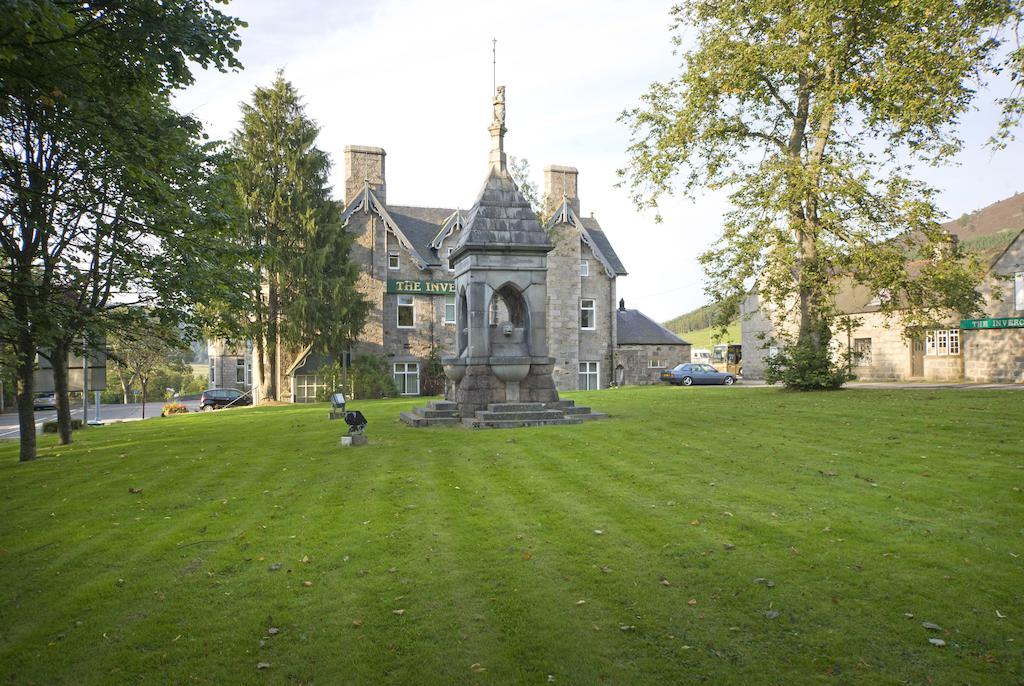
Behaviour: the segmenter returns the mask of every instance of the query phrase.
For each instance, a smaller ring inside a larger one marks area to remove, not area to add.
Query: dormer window
[[[400,260],[398,251],[390,251],[388,254],[388,270],[398,270],[400,267]]]
[[[880,307],[884,303],[891,301],[891,291],[888,289],[882,289],[877,296],[867,303],[867,307]]]

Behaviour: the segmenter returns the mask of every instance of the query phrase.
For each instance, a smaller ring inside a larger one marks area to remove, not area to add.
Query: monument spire
[[[489,129],[492,140],[492,147],[489,160],[491,169],[507,174],[506,157],[503,146],[503,138],[507,130],[505,126],[505,86],[501,85],[496,87],[493,103],[493,120]]]

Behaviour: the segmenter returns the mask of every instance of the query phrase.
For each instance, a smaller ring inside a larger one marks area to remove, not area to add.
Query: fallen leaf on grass
[[[400,616],[404,615],[405,611],[404,609],[396,609],[392,611],[392,613],[398,616]]]
[[[604,531],[599,529],[595,529],[594,532],[594,534],[599,535],[603,535],[604,533]]]
[[[279,632],[280,634],[280,629],[276,627],[270,627],[267,632],[269,636],[273,636],[278,634]]]
[[[928,641],[931,644],[940,647],[946,646],[946,642],[943,639],[935,638],[929,638]]]
[[[661,585],[666,586],[670,586],[671,584],[669,580],[664,576],[660,576],[660,581]]]
[[[143,488],[129,487],[128,492],[132,494],[140,494],[143,492]]]
[[[626,632],[635,631],[636,627],[633,625],[621,625],[620,628],[621,631]]]
[[[362,626],[363,624],[363,620],[361,619],[355,619],[351,621],[354,628],[358,628]]]
[[[475,663],[470,666],[471,671],[478,673],[485,672],[486,668],[479,663]]]
[[[773,610],[769,610],[764,613],[766,618],[769,619],[774,619],[778,617],[780,613],[777,611]]]
[[[575,604],[578,606],[586,604],[586,601],[582,599],[580,600],[578,600]]]
[[[524,561],[528,561],[532,559],[532,553],[529,551],[524,551],[522,554],[522,558]]]
[[[736,545],[729,543],[724,543],[723,546],[724,550],[729,551],[735,549]]]
[[[307,580],[302,582],[302,586],[307,587],[311,587],[313,586],[313,582]]]
[[[998,609],[994,611],[996,612],[995,613],[998,618],[1006,618],[1005,614],[1004,616]]]
[[[697,604],[697,600],[692,598],[687,601],[688,605],[693,606],[694,606]]]
[[[311,562],[310,558],[306,555],[305,555],[301,558],[300,562],[304,564],[307,564]]]
[[[941,631],[942,627],[934,623],[926,621],[921,624],[923,628],[935,631]]]
[[[256,666],[257,670],[264,670],[268,669],[271,665],[270,663],[266,662],[258,662]]]

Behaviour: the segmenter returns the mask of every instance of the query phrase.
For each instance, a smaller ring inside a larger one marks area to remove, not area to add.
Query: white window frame
[[[1014,276],[1015,298],[1015,310],[1024,310],[1024,271],[1016,272]]]
[[[454,247],[447,248],[448,272],[455,272],[455,267],[451,260],[451,256],[454,250]]]
[[[442,322],[445,324],[455,324],[457,315],[457,304],[456,297],[453,293],[452,295],[445,295],[443,305]],[[451,316],[449,318],[449,312]]]
[[[388,256],[388,269],[392,271],[399,270],[400,268],[400,253],[397,251],[389,251]]]
[[[216,371],[217,369],[216,360],[214,357],[210,357],[209,362],[209,382],[212,386],[216,387]]]
[[[585,260],[581,260],[580,265],[580,277],[589,277],[589,261]]]
[[[580,361],[578,365],[578,386],[579,390],[600,390],[600,363],[596,361]]]
[[[927,331],[925,335],[925,354],[928,356],[956,356],[961,354],[960,339],[960,333],[959,329],[939,329]]]
[[[295,374],[293,377],[294,399],[296,403],[316,402],[320,389],[326,389],[327,385],[327,379],[315,374]]]
[[[648,368],[653,369],[660,369],[665,367],[661,360],[650,359],[649,362]]]
[[[235,377],[235,383],[245,385],[246,375],[246,370],[247,366],[244,358],[237,358],[235,368],[236,372]],[[241,371],[241,378],[239,378],[239,371]]]
[[[393,377],[396,385],[401,395],[420,395],[419,362],[395,362],[393,365]],[[415,390],[410,393],[409,386],[410,379],[415,382]]]
[[[404,295],[400,294],[396,296],[396,326],[400,329],[415,329],[415,307],[414,296],[410,295]],[[411,318],[412,324],[406,325],[401,324],[403,308],[410,308],[412,316]]]
[[[581,330],[596,330],[596,300],[587,298],[580,300],[580,326]],[[590,325],[586,327],[584,319],[587,312],[590,312]]]

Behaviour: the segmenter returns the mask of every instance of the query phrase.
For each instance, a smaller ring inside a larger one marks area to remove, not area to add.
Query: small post
[[[83,403],[83,410],[82,423],[83,429],[86,425],[88,420],[88,377],[89,373],[88,344],[88,340],[83,338],[83,387],[82,391]]]
[[[100,416],[101,391],[97,390],[94,393],[94,419],[88,423],[93,426],[102,426],[102,422]]]

